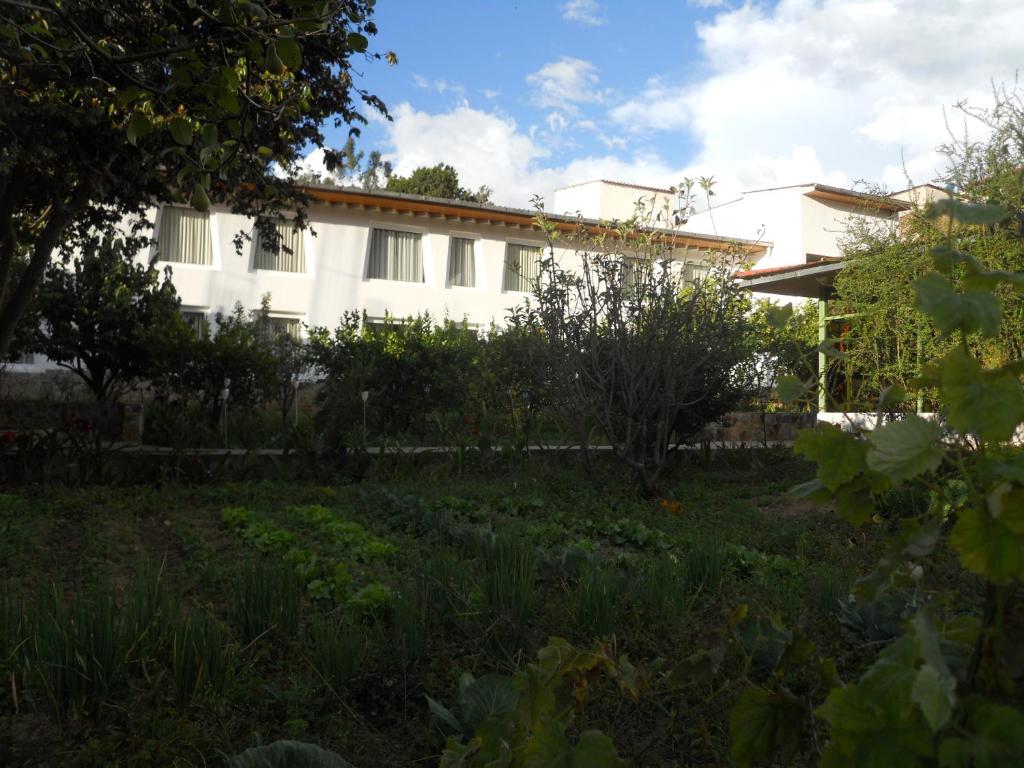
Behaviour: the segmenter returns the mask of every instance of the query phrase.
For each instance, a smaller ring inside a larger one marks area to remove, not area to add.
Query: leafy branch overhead
[[[67,257],[84,242],[126,220],[133,235],[143,236],[146,209],[157,203],[177,202],[203,210],[218,202],[247,215],[263,214],[269,230],[276,210],[300,208],[306,199],[275,171],[276,166],[290,172],[304,147],[323,146],[322,125],[334,123],[357,133],[364,108],[388,114],[380,99],[358,86],[353,75],[357,63],[382,56],[368,51],[375,31],[371,0],[284,0],[277,2],[218,0],[142,3],[131,0],[86,0],[70,3],[47,0],[39,3],[0,3],[0,352],[4,351],[55,248]],[[341,162],[337,152],[326,153],[328,166]]]

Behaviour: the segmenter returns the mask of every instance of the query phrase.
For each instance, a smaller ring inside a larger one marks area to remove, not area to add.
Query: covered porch
[[[834,257],[824,257],[819,260],[810,263],[740,271],[733,275],[742,282],[743,287],[753,292],[816,300],[818,310],[818,340],[819,344],[817,365],[818,385],[817,409],[819,421],[837,421],[863,416],[866,421],[874,418],[874,414],[861,414],[845,413],[838,405],[836,397],[830,402],[828,380],[829,362],[825,349],[830,336],[828,332],[830,323],[849,321],[856,316],[851,314],[833,314],[829,308],[836,295],[834,285],[835,278],[843,267],[843,259]],[[919,397],[917,404],[917,412],[923,411],[923,403]]]

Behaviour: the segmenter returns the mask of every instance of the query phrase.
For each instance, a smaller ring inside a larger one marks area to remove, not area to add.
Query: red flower
[[[480,433],[478,428],[474,426],[471,430],[470,429],[472,435],[479,435]]]
[[[468,424],[469,422],[469,420],[467,416],[463,416],[462,419],[463,424]]]
[[[0,438],[3,442],[8,444],[12,443],[16,440],[17,436],[15,432],[11,431],[5,431]]]

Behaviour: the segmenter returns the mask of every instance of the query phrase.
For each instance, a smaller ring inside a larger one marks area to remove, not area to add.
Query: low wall
[[[793,442],[800,430],[814,427],[816,423],[816,413],[775,412],[733,412],[726,415],[718,422],[712,424],[705,430],[704,439],[709,440],[713,443],[724,443],[753,445],[766,442],[772,444]]]

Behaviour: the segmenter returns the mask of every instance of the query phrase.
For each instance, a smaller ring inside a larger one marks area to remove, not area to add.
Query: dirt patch
[[[136,529],[141,548],[156,562],[165,562],[170,569],[175,571],[184,568],[187,556],[169,520],[158,514],[156,515],[146,515],[138,518]]]
[[[831,511],[831,504],[820,505],[806,499],[796,499],[784,497],[774,499],[767,502],[758,504],[758,509],[764,516],[784,519],[803,518],[814,516]]]

